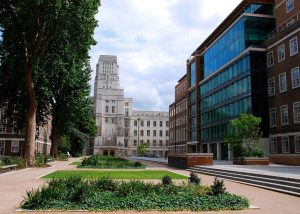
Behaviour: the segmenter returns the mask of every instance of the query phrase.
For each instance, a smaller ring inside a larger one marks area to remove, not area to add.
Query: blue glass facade
[[[201,85],[200,89],[200,93],[201,97],[205,95],[207,93],[219,87],[225,83],[238,76],[246,72],[249,72],[250,70],[250,57],[249,55],[231,65],[214,77],[215,78],[210,79]]]
[[[271,4],[263,4],[255,3],[251,3],[246,9],[244,12],[244,13],[255,14],[272,15],[273,15],[273,5]]]
[[[192,87],[196,85],[196,62],[193,62],[190,66],[190,76],[189,74],[190,82],[190,87]]]
[[[203,56],[204,62],[204,78],[205,78],[212,74],[244,51],[244,50],[250,46],[256,46],[260,45],[267,40],[267,36],[270,31],[275,28],[274,19],[270,18],[271,19],[266,18],[249,16],[245,15],[240,18],[235,24],[210,47],[206,51]]]

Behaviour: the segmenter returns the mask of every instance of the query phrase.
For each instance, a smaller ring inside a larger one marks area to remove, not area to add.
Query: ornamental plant
[[[261,140],[260,142],[261,133],[260,126],[261,122],[261,118],[251,115],[245,114],[241,114],[239,118],[235,119],[230,122],[230,126],[231,134],[225,138],[225,145],[229,145],[229,149],[233,151],[233,158],[254,157],[263,157],[265,152],[260,148]]]

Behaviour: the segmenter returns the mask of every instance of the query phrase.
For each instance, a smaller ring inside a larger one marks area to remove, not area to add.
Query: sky
[[[138,110],[168,111],[170,104],[174,102],[175,86],[180,78],[186,73],[186,61],[192,53],[212,32],[229,14],[242,0],[102,0],[96,19],[98,20],[98,27],[96,28],[94,37],[98,44],[94,46],[90,49],[91,65],[93,72],[91,83],[92,91],[96,72],[96,65],[98,61],[99,55],[116,55],[118,59],[121,86],[125,92],[125,97],[129,98],[133,98],[133,109]]]

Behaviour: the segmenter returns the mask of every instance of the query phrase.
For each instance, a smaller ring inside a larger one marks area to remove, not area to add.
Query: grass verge
[[[148,170],[126,171],[110,171],[88,170],[58,170],[42,177],[43,178],[47,179],[54,178],[68,178],[74,176],[79,176],[85,179],[108,177],[112,179],[162,179],[163,176],[169,176],[174,179],[187,179],[187,177],[182,175],[171,172],[164,170]]]

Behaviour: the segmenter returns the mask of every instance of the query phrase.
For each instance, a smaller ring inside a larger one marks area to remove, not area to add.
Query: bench
[[[14,165],[9,165],[1,166],[0,169],[1,173],[4,172],[11,171],[12,170],[16,170],[17,166],[18,165],[12,164]]]

